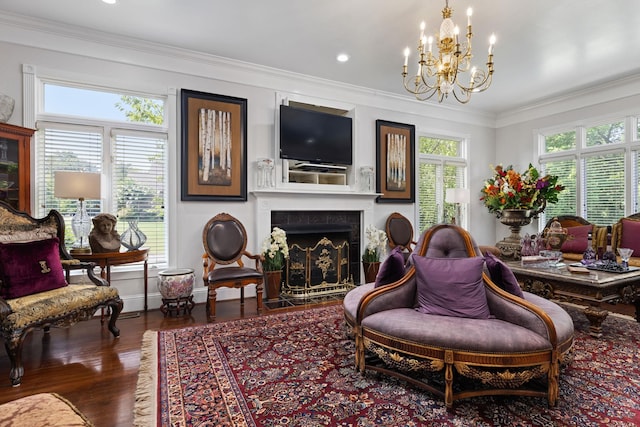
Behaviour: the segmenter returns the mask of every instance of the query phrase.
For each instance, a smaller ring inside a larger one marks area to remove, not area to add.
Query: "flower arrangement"
[[[263,241],[262,254],[264,259],[262,262],[264,271],[279,271],[283,269],[285,261],[289,256],[289,252],[286,235],[285,231],[277,227],[274,227],[270,235]]]
[[[376,228],[375,226],[370,225],[366,228],[365,232],[367,240],[367,245],[362,257],[362,262],[380,262],[381,255],[385,254],[387,243],[387,237],[385,232]]]
[[[529,164],[528,168],[521,174],[517,172],[510,166],[505,169],[500,165],[493,168],[495,173],[493,177],[485,181],[480,200],[482,200],[491,213],[496,213],[499,217],[504,209],[529,209],[538,210],[544,207],[546,203],[557,203],[559,194],[565,187],[557,183],[558,177],[554,175],[541,176],[536,168]]]

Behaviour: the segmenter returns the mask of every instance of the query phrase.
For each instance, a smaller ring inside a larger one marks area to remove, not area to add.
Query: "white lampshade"
[[[95,173],[68,171],[56,171],[54,174],[54,195],[56,198],[71,199],[78,199],[82,198],[86,200],[96,200],[101,198],[101,174]]]
[[[70,251],[72,254],[77,253],[89,253],[88,236],[90,232],[92,223],[83,200],[96,200],[101,198],[101,175],[98,173],[91,173],[72,171],[54,171],[54,195],[56,198],[69,199],[76,199],[80,201],[77,204],[77,211],[74,215],[71,222],[72,230],[76,240]]]
[[[470,199],[470,193],[469,189],[465,188],[454,188],[450,189],[446,189],[445,198],[445,202],[450,203],[458,203],[460,204],[469,203]]]

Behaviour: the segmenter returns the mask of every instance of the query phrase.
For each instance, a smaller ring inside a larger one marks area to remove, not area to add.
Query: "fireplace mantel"
[[[382,195],[382,193],[368,193],[352,191],[329,191],[331,190],[323,191],[307,191],[295,189],[279,189],[275,190],[255,190],[250,193],[257,199],[264,198],[273,198],[305,196],[310,198],[321,197],[330,197],[347,198],[356,197],[358,198],[375,200],[377,197]]]

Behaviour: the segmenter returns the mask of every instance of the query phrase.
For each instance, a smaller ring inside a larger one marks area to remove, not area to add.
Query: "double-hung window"
[[[128,229],[128,221],[137,221],[139,229],[148,237],[145,246],[149,248],[149,262],[153,264],[163,264],[167,262],[167,227],[165,209],[167,163],[166,158],[167,133],[163,99],[87,88],[81,88],[45,82],[43,86],[43,109],[37,116],[35,189],[36,213],[42,217],[51,209],[57,209],[65,218],[67,226],[66,239],[72,242],[73,234],[70,228],[71,218],[77,207],[78,200],[59,199],[54,196],[54,171],[76,171],[101,173],[101,200],[85,200],[88,214],[92,217],[102,212],[116,215],[118,219],[117,230],[121,233]]]
[[[611,225],[621,217],[638,211],[639,180],[637,172],[640,160],[640,144],[637,117],[627,117],[582,125],[569,129],[551,131],[539,134],[540,153],[539,160],[545,172],[559,176],[559,183],[565,186],[565,190],[559,194],[559,203],[547,206],[544,220],[539,223],[544,225],[548,219],[558,215],[574,214],[582,217],[593,223],[601,225]]]
[[[452,218],[459,217],[458,221],[464,224],[467,203],[460,204],[448,203],[446,199],[446,189],[467,188],[466,176],[467,172],[466,147],[466,140],[459,138],[422,135],[418,139],[418,171],[417,178],[418,200],[417,206],[419,231],[424,230],[437,223],[450,222]]]

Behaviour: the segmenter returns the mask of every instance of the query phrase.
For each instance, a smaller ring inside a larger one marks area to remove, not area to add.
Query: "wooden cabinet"
[[[31,138],[35,130],[21,127],[4,123],[0,123],[0,200],[7,202],[16,209],[30,213],[30,146]]]

